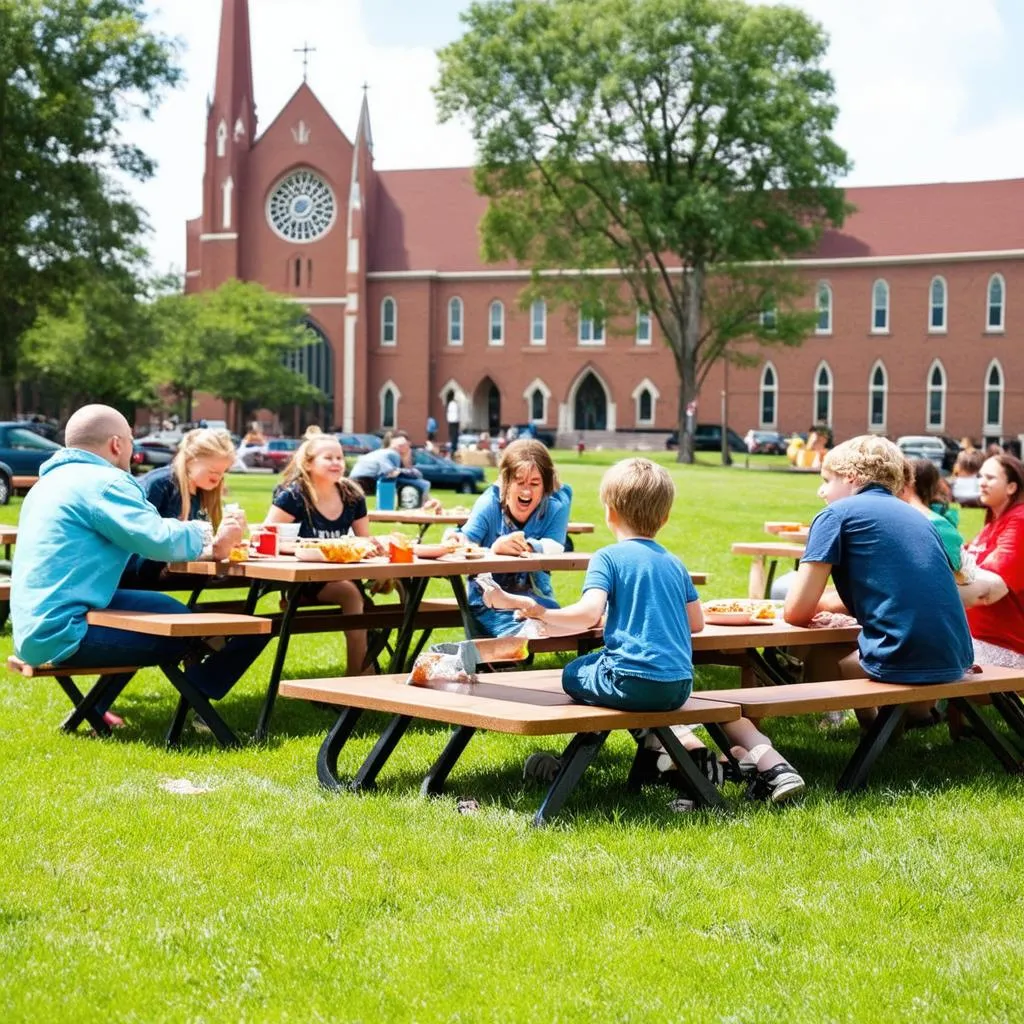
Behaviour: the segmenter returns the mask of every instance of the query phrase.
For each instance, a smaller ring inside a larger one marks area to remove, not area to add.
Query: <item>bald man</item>
[[[11,613],[16,654],[32,666],[51,664],[79,667],[156,665],[178,660],[190,652],[189,642],[88,625],[87,612],[100,609],[188,614],[190,609],[167,594],[118,589],[118,582],[131,554],[165,562],[197,559],[203,551],[207,526],[198,522],[161,518],[129,471],[133,434],[123,414],[105,405],[88,405],[73,413],[65,428],[66,448],[54,454],[40,469],[40,479],[26,497],[20,518],[18,543],[12,568]],[[268,637],[238,637],[185,673],[207,697],[222,698],[264,647]],[[214,539],[213,556],[222,558],[242,537],[242,524],[226,515]],[[105,713],[117,692],[111,686],[97,709]],[[108,725],[121,722],[108,713]]]

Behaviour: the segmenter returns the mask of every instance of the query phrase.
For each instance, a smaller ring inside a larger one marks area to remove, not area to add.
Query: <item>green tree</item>
[[[539,293],[612,315],[626,297],[651,312],[673,354],[679,379],[680,461],[693,461],[692,441],[684,414],[716,360],[749,361],[751,344],[798,344],[811,324],[798,280],[777,261],[809,251],[825,226],[840,224],[847,209],[834,180],[849,168],[846,155],[830,136],[837,114],[831,77],[822,67],[828,40],[820,27],[801,12],[787,7],[747,5],[739,0],[477,0],[462,16],[467,30],[459,40],[440,51],[441,73],[436,91],[442,120],[463,116],[470,122],[479,152],[476,189],[491,200],[481,226],[484,257],[491,261],[513,258],[534,271],[525,299]],[[602,270],[617,268],[619,275],[544,273],[560,269]],[[760,313],[773,309],[773,322],[762,323]]]
[[[122,137],[120,126],[130,110],[148,115],[163,88],[178,81],[171,44],[147,30],[144,0],[0,0],[0,417],[11,414],[18,369],[19,337],[34,323],[38,311],[46,306],[48,318],[59,312],[60,301],[70,301],[100,269],[136,266],[145,255],[139,244],[144,216],[116,179],[116,175],[145,180],[154,168],[145,155]]]

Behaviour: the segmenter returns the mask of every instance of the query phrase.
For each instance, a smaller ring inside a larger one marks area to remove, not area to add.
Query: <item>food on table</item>
[[[772,604],[764,604],[754,610],[752,614],[752,618],[759,621],[774,621],[777,617],[777,610]]]
[[[343,538],[321,539],[316,542],[319,549],[328,562],[337,563],[351,563],[359,561],[373,554],[376,550],[376,544],[367,538],[351,537],[341,537]]]
[[[231,562],[240,562],[248,560],[249,554],[249,549],[247,541],[242,543],[231,548],[228,554],[228,560]]]
[[[705,602],[703,606],[704,611],[714,614],[751,614],[753,610],[753,603],[749,600],[723,599]]]

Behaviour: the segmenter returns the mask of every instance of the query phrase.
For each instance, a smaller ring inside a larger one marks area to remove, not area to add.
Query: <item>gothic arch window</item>
[[[315,241],[329,232],[334,223],[337,211],[337,204],[332,189],[320,175],[308,168],[304,168],[288,173],[272,187],[266,203],[266,218],[272,229],[278,236],[290,241],[304,243]]]
[[[814,398],[813,421],[816,424],[832,426],[833,386],[833,374],[827,362],[823,362],[816,369],[814,379]]]
[[[448,304],[448,345],[459,346],[463,345],[463,323],[464,309],[463,300],[459,297],[452,297]]]
[[[542,298],[532,301],[530,317],[530,345],[546,345],[546,303]]]
[[[328,406],[333,402],[334,390],[333,356],[330,342],[320,328],[311,321],[306,320],[308,343],[287,353],[284,361],[286,366],[298,374],[325,395]]]
[[[991,332],[1003,332],[1005,328],[1005,280],[1001,274],[996,273],[990,277],[987,289],[986,318],[986,331]]]
[[[379,392],[380,412],[380,421],[381,429],[387,430],[396,428],[398,424],[398,406],[401,395],[396,385],[390,379],[382,387]]]
[[[771,362],[767,362],[763,368],[761,376],[759,393],[760,397],[760,429],[776,429],[778,420],[778,407],[777,403],[778,391],[777,371]]]
[[[497,346],[504,344],[505,317],[504,305],[500,300],[495,300],[490,303],[489,312],[489,326],[488,341],[490,345]]]
[[[816,335],[832,335],[832,328],[833,293],[829,282],[820,281],[817,288],[816,301],[816,306],[818,317],[816,328]]]
[[[397,344],[397,303],[393,297],[387,296],[381,302],[381,331],[380,342],[382,346],[393,346]]]
[[[889,333],[890,293],[888,283],[883,279],[877,279],[874,283],[872,289],[872,310],[871,333]]]
[[[652,321],[650,312],[642,308],[638,308],[636,316],[636,326],[635,341],[636,345],[645,346],[649,346],[652,342]]]
[[[873,433],[884,433],[886,426],[888,384],[886,371],[883,363],[879,360],[872,368],[869,375],[869,431]]]
[[[941,431],[945,424],[945,408],[947,387],[945,370],[941,361],[935,359],[928,371],[927,382],[927,404],[926,423],[929,430]]]
[[[542,379],[536,378],[525,388],[523,396],[527,405],[527,414],[529,422],[539,424],[547,424],[549,401],[552,393]]]
[[[637,385],[632,394],[635,406],[635,423],[637,427],[650,427],[654,425],[656,417],[656,404],[661,394],[653,382],[646,378]]]
[[[1002,369],[998,360],[993,359],[986,372],[985,383],[984,435],[1000,436],[1003,431],[1003,414],[1004,378]]]
[[[932,279],[929,289],[929,310],[928,329],[930,333],[945,333],[947,329],[947,299],[948,291],[945,279],[939,275]]]

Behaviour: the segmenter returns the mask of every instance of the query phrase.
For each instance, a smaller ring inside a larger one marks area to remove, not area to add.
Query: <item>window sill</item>
[[[927,333],[930,335],[948,335],[948,328],[941,328],[929,327]]]
[[[831,329],[827,330],[820,330],[816,329],[814,333],[816,337],[830,337],[833,335],[833,331]]]
[[[890,336],[890,329],[872,329],[869,331],[869,335],[876,336]]]
[[[1005,327],[988,327],[982,332],[986,335],[1006,335]]]

